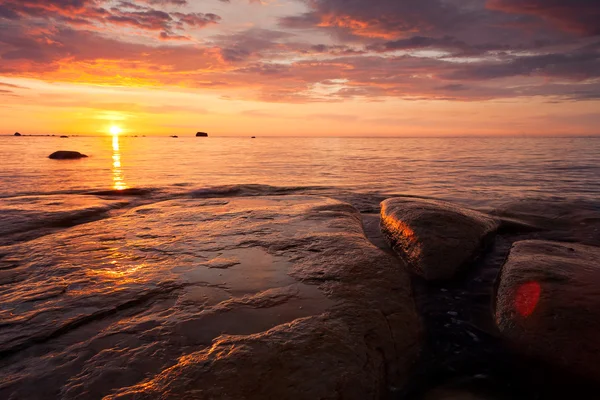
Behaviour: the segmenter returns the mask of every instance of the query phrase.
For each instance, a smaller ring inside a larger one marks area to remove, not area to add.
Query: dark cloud
[[[509,13],[531,15],[546,19],[550,21],[565,30],[575,32],[586,35],[600,35],[600,1],[596,0],[488,0],[488,8],[503,11]]]
[[[455,80],[484,80],[522,76],[537,76],[567,80],[582,81],[600,77],[600,52],[582,52],[577,51],[569,53],[536,55],[519,57],[506,61],[497,61],[477,63],[474,65],[470,65],[448,74],[442,74],[443,78]]]
[[[372,0],[368,1],[356,0],[315,0],[308,2],[312,11],[302,15],[286,17],[281,21],[284,26],[298,28],[303,28],[319,26],[332,29],[341,33],[350,34],[361,37],[394,39],[416,32],[435,32],[453,30],[463,24],[468,22],[474,17],[471,10],[458,7],[451,2],[439,0]]]
[[[201,28],[220,22],[221,17],[211,13],[186,13],[178,11],[169,11],[153,8],[155,6],[185,6],[188,1],[180,0],[146,0],[120,1],[115,5],[108,0],[0,0],[0,19],[17,20],[35,18],[47,20],[51,19],[69,25],[91,25],[106,24],[130,26],[141,30],[162,31],[160,38],[164,39],[165,37],[176,38],[185,36],[174,32],[190,27]]]
[[[378,52],[386,52],[400,50],[420,50],[429,49],[447,52],[455,56],[472,56],[484,54],[491,51],[502,51],[511,50],[510,46],[490,43],[482,44],[470,44],[451,36],[435,37],[417,36],[413,36],[408,38],[393,41],[379,42],[367,46],[367,50]]]

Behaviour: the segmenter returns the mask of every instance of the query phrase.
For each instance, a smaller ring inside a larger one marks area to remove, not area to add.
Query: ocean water
[[[79,192],[99,189],[150,188],[173,190],[208,188],[225,185],[258,184],[282,187],[313,187],[336,188],[359,192],[376,192],[428,196],[472,204],[492,203],[517,198],[539,198],[592,199],[600,196],[600,138],[375,138],[284,138],[214,137],[206,138],[184,137],[73,137],[66,139],[55,137],[0,137],[0,197],[30,194]],[[48,155],[57,150],[75,150],[87,154],[90,158],[74,161],[58,161],[47,159]]]

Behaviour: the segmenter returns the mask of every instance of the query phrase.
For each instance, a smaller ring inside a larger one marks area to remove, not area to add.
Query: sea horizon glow
[[[120,135],[122,133],[122,129],[119,127],[114,125],[110,127],[110,131],[109,129],[111,135],[116,136]]]
[[[407,1],[277,0],[137,1],[93,0],[0,0],[0,133],[106,135],[106,124],[117,126],[130,135],[183,135],[205,130],[213,136],[250,135],[299,136],[599,135],[600,121],[600,33],[597,28],[600,7],[592,2],[559,0],[550,4],[539,0]]]

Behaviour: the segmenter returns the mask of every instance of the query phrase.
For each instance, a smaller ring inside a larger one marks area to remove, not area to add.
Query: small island
[[[88,158],[88,156],[79,152],[75,151],[59,151],[52,153],[48,158],[55,160],[75,160],[84,158]]]
[[[18,132],[17,132],[13,134],[15,135],[13,136],[19,137],[23,135]]]
[[[208,133],[202,132],[198,132],[196,135],[196,137],[207,137],[209,136]]]

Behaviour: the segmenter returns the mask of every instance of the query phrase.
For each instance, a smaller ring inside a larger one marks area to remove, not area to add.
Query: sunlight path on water
[[[118,134],[114,134],[112,139],[113,157],[112,155],[113,163],[112,167],[113,179],[113,188],[116,190],[123,190],[129,188],[124,181],[122,170],[121,157],[119,138]]]

